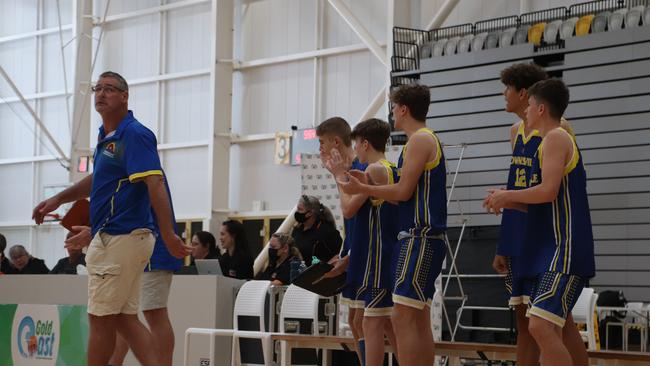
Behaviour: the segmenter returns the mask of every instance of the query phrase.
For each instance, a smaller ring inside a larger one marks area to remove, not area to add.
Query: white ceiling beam
[[[150,15],[191,6],[193,6],[211,2],[208,0],[188,0],[184,1],[181,1],[165,5],[158,6],[142,9],[136,11],[113,15],[106,17],[104,23],[108,23],[118,21]],[[93,23],[96,27],[102,24],[101,20],[95,19]]]
[[[54,148],[59,155],[59,157],[69,163],[70,160],[65,153],[53,136],[47,127],[38,116],[31,106],[24,97],[13,81],[0,64],[0,74],[7,82],[11,88],[18,97],[24,106],[32,116],[35,122],[43,132]]]
[[[389,67],[389,62],[387,58],[386,52],[382,49],[380,45],[363,25],[342,0],[328,0],[330,4],[339,14],[359,37],[368,48],[385,67]]]
[[[281,56],[244,61],[233,62],[233,68],[236,70],[242,70],[251,68],[291,62],[312,59],[315,57],[324,57],[344,54],[365,51],[369,48],[363,43],[361,44],[356,44],[330,48],[297,53]],[[383,44],[378,45],[383,49],[387,46]]]
[[[428,24],[425,30],[430,30],[441,27],[444,22],[448,17],[460,0],[446,0]]]
[[[59,26],[55,27],[47,28],[34,31],[27,32],[15,34],[8,36],[0,37],[0,44],[3,43],[15,41],[28,38],[56,33],[60,31]],[[61,25],[61,30],[66,31],[72,29],[72,24]]]

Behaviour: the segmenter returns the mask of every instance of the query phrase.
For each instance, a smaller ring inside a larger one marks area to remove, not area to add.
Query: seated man
[[[269,261],[266,269],[255,278],[261,280],[271,280],[273,285],[288,285],[291,283],[290,276],[291,262],[295,259],[302,261],[302,257],[297,247],[295,247],[293,239],[290,235],[283,233],[273,233],[269,244],[268,253]]]
[[[30,255],[22,245],[15,245],[10,248],[9,253],[14,270],[13,274],[48,274],[49,270],[42,259],[35,258]]]
[[[86,266],[85,255],[82,250],[77,248],[67,247],[68,257],[61,258],[50,272],[50,274],[70,274],[77,275],[77,266],[80,265]],[[76,233],[70,232],[66,236],[66,240],[71,238]]]

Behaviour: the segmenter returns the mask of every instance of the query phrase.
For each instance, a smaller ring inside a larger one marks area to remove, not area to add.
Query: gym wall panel
[[[159,143],[161,142],[159,130],[158,118],[157,91],[157,85],[152,83],[148,83],[129,86],[129,107],[133,112],[135,117],[143,124],[154,132],[158,137]],[[93,106],[91,113],[98,115]],[[91,134],[97,135],[97,130],[92,130]],[[91,138],[91,143],[95,143],[95,138]]]
[[[32,117],[23,105],[19,102],[14,102],[10,103],[0,103],[0,121],[2,121],[0,125],[1,129],[0,136],[0,159],[24,157],[32,156],[34,148],[34,134],[35,124]]]
[[[24,246],[29,251],[31,251],[30,232],[30,227],[1,227],[1,232],[5,237],[7,241],[7,248],[4,253],[9,258],[9,250],[11,246],[19,244]]]
[[[251,2],[243,6],[244,16],[241,23],[241,31],[242,42],[236,45],[242,60],[249,60],[279,56],[293,53],[310,51],[315,49],[315,28],[314,24],[316,0],[286,0],[270,1],[263,1]]]
[[[31,163],[19,163],[21,164],[0,165],[0,177],[2,177],[2,188],[0,191],[0,199],[3,209],[0,210],[0,222],[5,221],[27,221],[31,216],[31,202],[29,199],[32,193],[32,182],[33,176]]]
[[[158,14],[154,14],[119,21],[109,22],[105,26],[95,69],[93,75],[93,82],[104,71],[111,70],[119,73],[128,81],[134,79],[158,75],[160,26]],[[95,27],[93,33],[95,37],[99,37],[99,28]],[[98,45],[94,42],[93,50]]]
[[[208,172],[206,169],[205,159],[207,154],[207,148],[203,147],[197,147],[193,148],[168,150],[161,153],[161,159],[171,190],[175,213],[177,220],[190,218],[194,219],[199,218],[204,218],[205,212],[210,210],[210,203],[207,199],[209,187],[204,183],[209,181]]]
[[[51,225],[42,225],[33,229],[33,245],[28,250],[32,255],[45,260],[46,266],[51,270],[56,264],[59,259],[69,255],[64,247],[64,242],[67,230],[56,223]]]
[[[26,32],[32,31],[37,29],[37,19],[34,15],[38,6],[38,0],[14,0],[12,1],[4,1],[0,2],[0,14],[4,15],[1,23],[0,24],[0,37]]]
[[[178,9],[167,12],[164,16],[166,20],[166,30],[165,37],[167,41],[165,45],[165,68],[162,72],[169,73],[202,69],[208,69],[211,65],[210,60],[211,44],[210,11],[211,7],[210,3]],[[158,60],[156,56],[156,63],[151,65],[157,65]]]
[[[73,20],[73,15],[71,10],[75,0],[59,0],[57,1],[43,1],[43,28],[59,27],[59,15],[60,17],[61,25],[63,26],[71,24]],[[67,41],[64,37],[64,42],[68,42]]]
[[[289,211],[298,200],[301,189],[300,169],[285,165],[275,165],[274,160],[274,141],[251,144],[241,144],[234,146],[231,151],[230,198],[230,208],[235,211],[252,211],[252,200],[265,200],[267,210],[281,210]]]
[[[48,129],[53,136],[55,140],[67,155],[70,150],[71,143],[70,138],[72,132],[66,112],[65,103],[66,101],[64,96],[48,98],[41,100],[40,117],[43,123]],[[50,155],[55,155],[56,151],[43,134],[38,145],[38,149],[41,154]],[[28,121],[33,127],[34,124],[33,119],[30,114]],[[47,145],[47,148],[42,145]]]
[[[322,81],[323,85],[322,105],[321,118],[326,118],[334,116],[340,116],[346,119],[352,126],[356,124],[374,97],[383,86],[385,80],[382,64],[369,52],[365,51],[356,53],[327,58],[323,63],[323,68],[325,75]],[[386,107],[383,105],[377,116],[386,116]]]
[[[58,33],[55,33],[41,37],[43,44],[43,55],[41,59],[42,67],[42,85],[41,89],[48,92],[57,91],[64,92],[64,80],[63,65],[61,53],[61,41]],[[66,62],[66,68],[68,91],[71,92],[73,88],[73,80],[74,74],[73,63],[74,51],[72,46],[68,46],[64,48],[64,54]],[[67,42],[73,37],[72,30],[62,31],[63,44]],[[63,110],[66,107],[62,106]]]
[[[0,44],[0,60],[2,60],[2,65],[8,75],[10,75],[12,80],[18,89],[23,95],[36,93],[36,56],[37,45],[34,39],[26,38]],[[0,89],[0,95],[4,97],[15,97],[17,96],[2,77],[2,81]]]
[[[166,143],[175,142],[180,142],[201,141],[209,139],[210,111],[210,93],[209,76],[202,76],[166,81],[163,89],[165,94],[164,103],[165,108],[164,113],[164,133],[159,134],[159,140]],[[158,108],[153,99],[152,108]],[[152,83],[152,88],[156,85]]]
[[[278,131],[289,131],[292,124],[302,128],[312,127],[313,99],[311,93],[313,89],[313,61],[301,61],[295,63],[275,65],[247,70],[241,77],[242,90],[239,92],[241,96],[241,105],[235,107],[241,115],[241,123],[233,124],[233,132],[244,134],[272,133]],[[233,123],[239,119],[233,118]]]

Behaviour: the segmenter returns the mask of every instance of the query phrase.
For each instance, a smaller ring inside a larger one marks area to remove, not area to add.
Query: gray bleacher
[[[461,201],[464,212],[470,214],[469,226],[499,225],[500,218],[485,213],[481,206],[487,188],[505,185],[511,152],[508,140],[510,127],[517,117],[504,111],[503,85],[499,81],[499,71],[513,63],[534,61],[543,65],[553,74],[561,75],[571,90],[571,102],[565,114],[577,134],[577,140],[583,154],[588,176],[588,188],[596,249],[597,276],[590,283],[599,290],[622,289],[629,300],[650,301],[650,203],[650,26],[642,24],[613,31],[609,30],[566,39],[562,48],[541,48],[529,43],[513,44],[508,46],[420,60],[418,70],[395,72],[394,76],[418,78],[420,83],[431,87],[431,105],[426,123],[437,132],[444,144],[469,143],[462,163],[454,194]],[[452,204],[449,213],[452,226],[458,221],[458,208]],[[458,151],[449,149],[447,155],[451,167],[457,163]]]

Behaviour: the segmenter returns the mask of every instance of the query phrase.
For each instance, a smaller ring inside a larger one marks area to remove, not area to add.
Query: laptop
[[[223,275],[221,268],[220,263],[218,259],[196,259],[195,264],[199,275]]]

